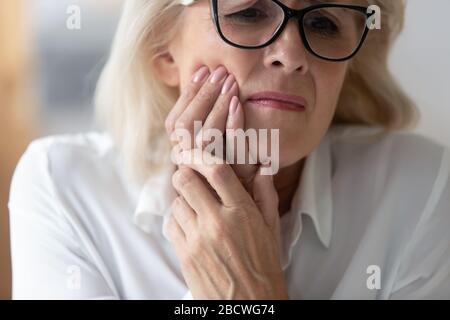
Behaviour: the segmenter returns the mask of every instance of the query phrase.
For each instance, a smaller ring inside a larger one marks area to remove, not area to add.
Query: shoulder
[[[360,197],[370,203],[378,222],[382,221],[390,233],[384,236],[389,250],[396,250],[399,258],[395,265],[395,280],[391,293],[391,298],[449,298],[450,278],[448,271],[450,267],[450,234],[447,229],[450,224],[450,149],[428,138],[410,132],[384,132],[380,129],[342,126],[333,128],[330,132],[331,150],[337,178],[345,181],[344,188],[350,189],[354,198]]]
[[[96,165],[105,165],[109,161],[113,161],[115,153],[114,146],[109,135],[105,133],[95,132],[87,132],[85,133],[58,135],[43,137],[32,141],[27,148],[18,163],[16,171],[28,171],[28,170],[40,172],[45,171],[52,175],[62,173],[68,174],[81,169],[88,170]],[[28,175],[34,172],[27,172]]]
[[[422,156],[441,154],[449,150],[447,147],[431,139],[416,133],[407,131],[386,131],[378,127],[350,126],[335,126],[330,129],[331,142],[338,147],[352,147],[361,151],[365,150],[369,151],[375,149],[378,151],[391,151],[390,155],[395,156],[408,156],[413,154],[417,155],[422,154]]]
[[[108,134],[99,132],[87,132],[85,133],[58,135],[43,137],[32,141],[25,152],[22,158],[26,158],[30,156],[39,156],[47,158],[50,163],[55,164],[59,164],[58,159],[63,159],[70,163],[75,163],[82,158],[95,156],[100,157],[106,157],[114,148],[112,140]]]
[[[340,189],[335,192],[342,192],[347,195],[350,193],[356,198],[364,199],[365,209],[370,210],[374,209],[381,214],[390,216],[397,226],[412,231],[426,220],[437,227],[444,220],[450,225],[450,149],[430,139],[413,133],[403,132],[383,132],[380,128],[342,127],[333,129],[331,133],[331,147],[333,179],[338,182]]]
[[[115,188],[117,180],[109,180],[105,177],[116,177],[113,170],[114,158],[110,138],[104,134],[90,132],[77,134],[52,136],[37,139],[31,142],[17,164],[12,180],[8,205],[10,226],[14,297],[61,297],[76,298],[81,295],[90,296],[113,296],[115,291],[108,278],[103,277],[103,261],[97,257],[105,248],[104,242],[111,245],[112,241],[105,241],[109,220],[105,219],[120,211],[112,211],[119,206],[112,202],[110,211],[101,210],[102,201],[109,204],[102,196],[108,192],[107,188]],[[88,284],[75,292],[64,286],[68,268],[73,265],[78,266]],[[116,194],[108,199],[116,199]]]
[[[87,132],[85,133],[47,136],[35,140],[30,143],[18,162],[12,179],[9,205],[22,202],[22,207],[25,199],[44,198],[51,195],[57,189],[73,185],[76,180],[80,181],[87,177],[89,181],[95,180],[100,173],[108,168],[112,169],[116,160],[113,143],[109,135],[105,133],[95,132]]]
[[[356,169],[375,171],[379,174],[385,174],[391,177],[408,178],[408,180],[425,179],[434,181],[437,176],[450,167],[450,148],[428,138],[415,133],[403,131],[389,132],[384,131],[380,128],[372,128],[357,126],[339,126],[332,128],[330,134],[332,153],[338,165],[349,164]]]

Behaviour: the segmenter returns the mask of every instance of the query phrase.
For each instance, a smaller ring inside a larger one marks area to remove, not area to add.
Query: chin
[[[305,117],[303,113],[292,112],[288,111],[281,111],[276,109],[268,108],[245,108],[245,120],[247,128],[262,129],[280,129],[280,131],[292,132],[300,127],[304,126],[305,122]]]
[[[299,157],[301,158],[295,157],[287,157],[282,160],[280,160],[280,166],[279,164],[280,170],[286,168],[298,163],[298,162],[304,158],[305,157]]]

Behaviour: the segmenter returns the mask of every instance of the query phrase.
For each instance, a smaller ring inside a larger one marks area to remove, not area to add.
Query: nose
[[[309,68],[306,54],[306,50],[301,39],[298,28],[298,21],[294,20],[291,20],[276,41],[266,48],[267,52],[264,59],[265,67],[272,68],[276,68],[287,74],[298,72],[304,75],[307,73]]]

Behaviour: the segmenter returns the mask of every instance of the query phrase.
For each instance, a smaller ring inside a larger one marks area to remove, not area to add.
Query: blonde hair
[[[153,173],[159,170],[168,160],[170,145],[164,126],[166,116],[177,100],[180,91],[165,85],[155,77],[149,62],[172,40],[176,33],[184,11],[178,0],[126,0],[109,59],[98,82],[96,97],[96,118],[105,129],[110,133],[130,175],[136,182],[142,183]],[[390,47],[403,26],[405,4],[403,0],[373,0],[366,3],[378,5],[382,11],[382,31],[370,32],[364,46],[355,58],[351,61],[335,114],[334,123],[347,123],[383,127],[388,130],[401,129],[411,126],[416,118],[416,108],[395,81],[387,66],[387,60]]]
[[[396,130],[413,128],[419,118],[418,110],[415,105],[403,91],[390,71],[388,65],[388,59],[391,47],[404,25],[405,0],[373,0],[365,1],[367,5],[374,4],[380,7],[382,14],[382,22],[381,31],[370,32],[364,45],[351,62],[344,82],[333,123],[343,123],[376,126],[380,126],[388,130]]]

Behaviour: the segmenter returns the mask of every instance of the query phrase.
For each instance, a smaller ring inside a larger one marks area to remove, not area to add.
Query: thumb
[[[268,165],[263,165],[259,168],[257,173],[254,178],[253,183],[253,198],[256,204],[260,210],[267,225],[274,231],[277,236],[279,236],[279,226],[280,220],[278,208],[279,199],[278,198],[278,194],[274,185],[273,175],[263,175],[261,171],[265,166],[270,166],[270,162]]]

